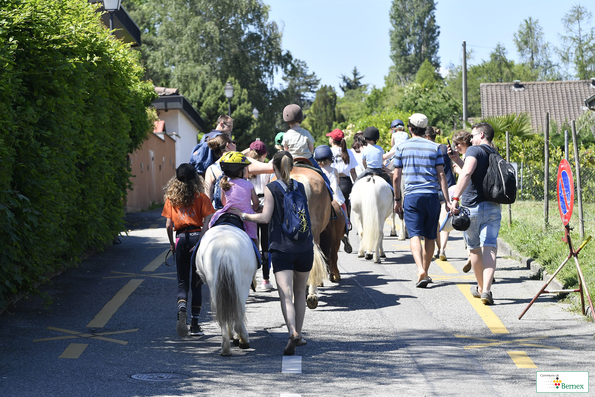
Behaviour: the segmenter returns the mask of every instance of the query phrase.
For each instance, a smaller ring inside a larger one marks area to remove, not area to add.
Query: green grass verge
[[[544,229],[544,202],[526,201],[519,201],[512,205],[511,212],[512,225],[509,225],[509,216],[508,205],[502,205],[502,222],[499,236],[508,243],[523,256],[530,257],[545,268],[548,274],[552,274],[568,256],[569,250],[567,243],[562,241],[564,234],[564,227],[560,217],[556,200],[549,202],[549,225]],[[587,244],[578,255],[579,262],[589,291],[592,297],[595,292],[595,239]],[[574,261],[571,258],[556,277],[566,288],[578,287],[579,278]],[[571,240],[575,249],[579,247],[583,241],[580,236],[579,213],[578,204],[575,204],[570,226],[574,228],[571,232]],[[595,237],[595,226],[593,220],[595,212],[595,204],[586,204],[583,209],[585,222],[585,239],[590,235]]]

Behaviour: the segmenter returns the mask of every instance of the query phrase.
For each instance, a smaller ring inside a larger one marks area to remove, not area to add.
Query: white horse
[[[235,226],[225,225],[217,225],[208,230],[202,238],[196,257],[197,272],[203,281],[208,285],[210,292],[212,312],[221,328],[223,341],[221,355],[226,356],[231,355],[230,340],[234,338],[233,331],[239,336],[239,347],[246,350],[250,347],[248,334],[245,324],[245,306],[252,281],[257,269],[257,260],[252,241],[245,232]]]
[[[391,187],[388,184],[382,177],[370,175],[361,179],[353,186],[351,194],[352,210],[352,221],[356,226],[360,239],[360,244],[358,257],[365,257],[369,260],[373,258],[375,263],[380,263],[380,258],[385,256],[382,245],[383,235],[383,228],[385,220],[393,213],[394,204],[394,198]]]

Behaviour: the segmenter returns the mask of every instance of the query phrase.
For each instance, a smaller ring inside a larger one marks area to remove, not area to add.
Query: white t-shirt
[[[356,176],[359,176],[364,170],[364,168],[362,162],[362,157],[361,148],[359,153],[358,153],[353,149],[349,149],[349,150],[356,160],[358,165],[355,168]]]
[[[330,164],[320,167],[327,176],[330,182],[331,188],[333,191],[333,200],[337,201],[338,204],[341,205],[345,202],[344,196],[339,186],[338,181],[338,173],[336,169]]]
[[[253,184],[255,192],[258,196],[260,205],[264,205],[264,189],[266,185],[271,182],[270,181],[272,174],[258,174],[248,180]]]
[[[366,168],[382,168],[383,161],[382,156],[384,153],[383,149],[380,146],[368,144],[362,150],[362,159],[366,161]]]
[[[291,153],[293,157],[300,157],[311,158],[313,154],[310,149],[309,144],[314,145],[314,139],[310,133],[310,132],[298,126],[294,126],[294,128],[290,129],[284,134],[282,144],[283,146],[287,146],[289,153]]]
[[[346,151],[349,155],[349,164],[345,164],[341,156],[342,150],[340,147],[331,147],[333,155],[333,165],[339,174],[343,174],[349,177],[351,169],[356,168],[359,164],[356,158],[351,150]]]

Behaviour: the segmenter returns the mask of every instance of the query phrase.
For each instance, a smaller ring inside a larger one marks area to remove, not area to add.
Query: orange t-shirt
[[[174,224],[174,230],[180,230],[190,226],[195,226],[199,228],[203,226],[203,218],[216,212],[215,211],[210,200],[208,198],[204,193],[195,196],[192,206],[186,207],[174,208],[169,199],[167,199],[161,215],[172,220]]]

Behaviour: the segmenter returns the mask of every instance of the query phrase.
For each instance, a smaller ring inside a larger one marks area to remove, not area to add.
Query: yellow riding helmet
[[[220,162],[221,168],[224,172],[227,171],[234,173],[238,172],[241,169],[249,165],[250,165],[250,161],[241,153],[236,151],[227,152],[221,157]]]
[[[250,163],[246,156],[239,152],[235,151],[230,151],[232,152],[227,152],[223,154],[220,161],[221,163],[234,164],[238,164],[249,165]]]

